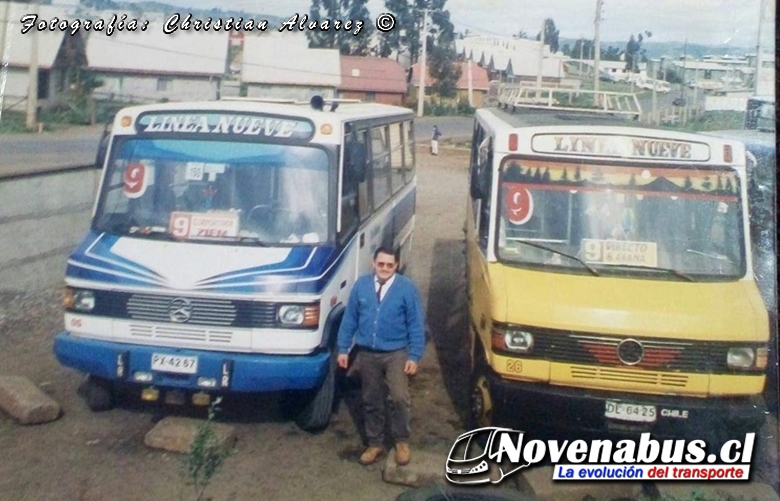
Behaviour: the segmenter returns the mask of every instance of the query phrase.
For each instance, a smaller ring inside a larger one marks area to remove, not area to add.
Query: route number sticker
[[[225,211],[201,214],[199,213],[179,212],[172,212],[169,224],[169,233],[176,238],[184,239],[237,238],[239,231],[239,220],[237,212]]]
[[[646,242],[615,240],[582,239],[581,244],[581,250],[586,262],[613,265],[642,265],[650,267],[657,267],[657,245],[653,242]]]
[[[513,184],[507,186],[505,202],[506,206],[506,216],[508,221],[513,224],[518,225],[524,224],[530,219],[533,214],[533,199],[530,191],[526,188],[519,185]]]
[[[153,175],[153,170],[142,163],[129,163],[125,169],[123,179],[123,191],[126,197],[133,199],[143,196],[147,188],[151,184],[150,180]]]

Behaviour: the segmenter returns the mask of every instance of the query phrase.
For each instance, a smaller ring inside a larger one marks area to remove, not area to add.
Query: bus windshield
[[[314,244],[328,239],[328,196],[329,162],[326,150],[314,147],[246,142],[118,137],[114,140],[114,152],[108,166],[98,208],[93,224],[95,230],[126,236],[208,242],[245,242],[263,245],[306,243]]]
[[[566,271],[577,269],[600,275],[622,275],[674,280],[734,280],[744,275],[745,266],[739,177],[733,169],[704,167],[686,168],[659,166],[605,165],[587,163],[509,158],[503,161],[500,186],[497,256],[503,261],[522,265],[543,266]]]

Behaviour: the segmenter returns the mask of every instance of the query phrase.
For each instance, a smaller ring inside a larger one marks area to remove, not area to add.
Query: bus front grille
[[[592,380],[608,384],[619,382],[635,384],[660,386],[665,387],[684,388],[688,383],[688,376],[679,374],[671,374],[652,371],[640,371],[625,369],[618,369],[593,366],[572,366],[570,370],[571,379],[584,380]]]

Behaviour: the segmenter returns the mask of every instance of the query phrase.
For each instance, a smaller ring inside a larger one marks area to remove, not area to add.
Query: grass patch
[[[739,111],[707,111],[696,117],[689,119],[686,124],[677,124],[667,125],[664,127],[671,130],[675,130],[693,132],[699,132],[719,130],[743,129],[745,112]]]

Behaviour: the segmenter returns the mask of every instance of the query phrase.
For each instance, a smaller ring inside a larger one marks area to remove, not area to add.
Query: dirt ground
[[[143,443],[145,434],[165,415],[205,416],[204,411],[127,402],[105,413],[90,413],[76,393],[83,376],[58,364],[51,353],[53,334],[63,326],[57,289],[34,295],[0,297],[0,374],[27,376],[63,406],[63,417],[49,424],[25,427],[0,414],[0,501],[192,500],[196,498],[186,483],[184,456],[148,449]],[[438,158],[419,152],[417,214],[412,260],[408,274],[419,286],[425,303],[431,339],[418,375],[412,380],[413,422],[412,449],[441,454],[442,465],[455,438],[466,430],[462,422],[467,408],[468,361],[466,337],[462,231],[467,189],[467,154],[444,151]],[[356,462],[363,446],[357,424],[357,395],[354,390],[346,394],[329,428],[315,436],[298,430],[295,424],[282,418],[275,396],[224,402],[218,420],[235,426],[238,438],[236,447],[206,492],[214,501],[241,500],[353,499],[370,500],[392,500],[408,488],[382,482],[379,464],[364,468]],[[766,459],[763,477],[776,485],[777,454]]]
[[[63,416],[50,424],[24,427],[0,413],[0,492],[0,500],[173,500],[194,498],[192,489],[185,484],[184,456],[148,449],[143,443],[145,434],[165,415],[206,416],[202,410],[126,402],[109,412],[91,413],[76,392],[83,376],[59,365],[52,354],[53,334],[63,327],[59,289],[33,295],[0,297],[0,375],[19,375],[31,379],[62,405]],[[465,207],[467,155],[461,152],[456,156],[419,155],[416,229],[408,274],[418,284],[427,308],[427,323],[432,337],[418,374],[411,383],[413,395],[412,450],[441,451],[442,466],[453,441],[464,430],[459,416],[465,411],[466,362],[462,311],[454,306],[463,303],[462,215]],[[224,402],[218,420],[235,426],[238,438],[235,450],[206,492],[216,501],[231,500],[357,499],[368,500],[392,500],[408,488],[383,483],[379,464],[363,468],[356,461],[363,447],[353,416],[357,416],[357,392],[347,392],[329,428],[318,435],[306,434],[281,416],[276,396]]]

